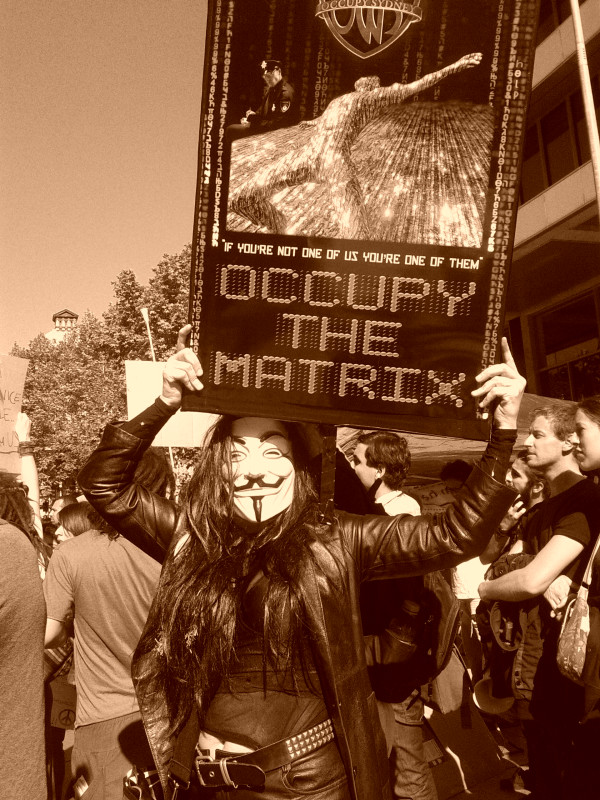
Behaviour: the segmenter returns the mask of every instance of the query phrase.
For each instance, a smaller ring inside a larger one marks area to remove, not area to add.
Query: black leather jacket
[[[309,627],[316,633],[315,662],[354,800],[391,800],[385,742],[379,721],[375,698],[368,679],[359,604],[360,585],[365,581],[400,576],[410,576],[451,567],[481,552],[515,498],[515,492],[475,467],[472,475],[452,506],[443,514],[427,517],[356,516],[337,511],[333,527],[333,537],[326,547],[343,565],[343,587],[329,585],[307,568],[304,595]],[[176,526],[176,508],[132,481],[137,462],[150,443],[150,439],[140,439],[116,425],[108,425],[101,442],[79,475],[79,483],[88,500],[119,532],[155,558],[163,560]],[[164,703],[150,709],[142,701],[141,710],[149,740],[167,797],[166,774],[173,747],[166,735],[168,725]],[[133,670],[135,687],[143,687],[148,664],[134,659]]]

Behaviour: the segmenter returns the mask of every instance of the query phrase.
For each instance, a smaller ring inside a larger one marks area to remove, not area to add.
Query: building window
[[[527,128],[525,136],[520,193],[520,201],[525,203],[590,159],[590,148],[581,90],[577,90],[566,99],[541,118]],[[597,119],[600,116],[600,77],[597,73],[591,80]]]
[[[538,361],[541,393],[547,396],[573,400],[579,400],[585,397],[600,393],[600,329],[595,299],[592,292],[540,315],[536,318]]]
[[[521,202],[526,202],[544,190],[547,185],[540,146],[538,125],[535,125],[527,129],[525,136],[521,180]]]
[[[544,116],[541,121],[541,131],[544,144],[545,158],[549,183],[554,183],[571,172],[576,167],[572,146],[573,137],[571,135],[566,102],[562,102],[549,113]]]
[[[537,34],[537,45],[550,35],[557,26],[557,19],[554,5],[552,0],[541,0]]]
[[[545,39],[563,22],[571,16],[570,0],[541,0],[536,43],[539,44]],[[580,7],[586,0],[579,0]]]
[[[575,134],[578,162],[580,165],[591,159],[590,146],[590,140],[586,122],[582,94],[580,89],[570,97],[571,110]],[[595,75],[591,80],[592,90],[597,119],[600,119],[600,75]]]

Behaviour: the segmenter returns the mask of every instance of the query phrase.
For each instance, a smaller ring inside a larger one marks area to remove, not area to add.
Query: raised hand
[[[31,421],[27,414],[23,412],[18,412],[15,424],[15,432],[20,443],[30,441]]]
[[[525,378],[519,374],[516,365],[509,348],[507,340],[503,337],[501,342],[503,359],[502,363],[489,366],[476,377],[477,383],[481,384],[478,388],[472,391],[472,396],[479,399],[479,406],[482,410],[493,409],[495,428],[515,429],[517,425],[517,418],[526,383]]]
[[[526,513],[526,508],[522,500],[519,496],[509,509],[499,526],[499,530],[504,533],[506,533],[514,528],[518,521]]]
[[[473,53],[463,56],[458,62],[459,65],[464,68],[471,68],[477,66],[481,63],[482,57],[482,53]]]
[[[180,329],[175,352],[168,360],[163,371],[163,386],[161,398],[166,404],[173,408],[181,407],[183,388],[193,391],[200,391],[204,387],[199,378],[203,373],[199,360],[191,348],[187,347],[187,342],[192,326],[188,324]]]

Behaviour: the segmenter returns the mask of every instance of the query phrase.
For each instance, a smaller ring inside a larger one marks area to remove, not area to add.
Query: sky
[[[88,309],[99,317],[112,300],[112,284],[120,270],[131,269],[144,284],[163,255],[178,253],[192,239],[207,0],[2,0],[0,7],[0,88],[2,99],[0,137],[0,354],[9,352],[14,342],[24,346],[39,333],[53,329],[52,315],[65,307],[81,315]]]

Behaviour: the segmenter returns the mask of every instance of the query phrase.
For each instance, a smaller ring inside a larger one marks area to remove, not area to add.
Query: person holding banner
[[[157,593],[133,661],[134,684],[166,800],[190,778],[194,745],[198,748],[195,782],[207,789],[200,796],[240,800],[309,798],[333,800],[387,800],[391,797],[385,743],[367,673],[358,602],[360,584],[369,580],[416,575],[452,566],[482,550],[516,495],[503,483],[516,433],[517,414],[525,384],[503,339],[504,362],[484,369],[473,392],[483,409],[493,409],[494,429],[486,454],[448,512],[435,516],[359,517],[321,510],[313,486],[303,425],[253,417],[220,417],[203,447],[180,514],[170,501],[160,498],[134,482],[135,465],[168,418],[181,406],[183,391],[201,391],[202,368],[194,352],[184,344],[192,326],[186,326],[179,333],[178,350],[165,364],[162,394],[149,409],[126,423],[107,425],[100,444],[79,474],[79,482],[89,502],[126,537],[164,564]]]

